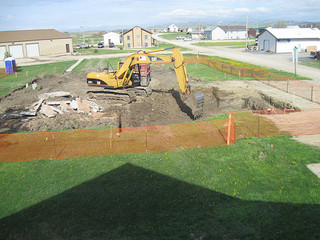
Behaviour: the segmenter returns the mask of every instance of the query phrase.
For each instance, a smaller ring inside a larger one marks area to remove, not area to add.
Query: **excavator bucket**
[[[201,92],[197,92],[193,94],[195,98],[195,108],[193,109],[193,113],[194,119],[200,118],[203,114],[204,100],[204,94]]]

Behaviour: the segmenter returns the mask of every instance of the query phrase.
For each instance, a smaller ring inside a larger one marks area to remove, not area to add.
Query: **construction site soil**
[[[31,105],[38,101],[41,94],[62,91],[68,92],[73,96],[66,99],[68,100],[77,99],[87,99],[87,91],[94,90],[86,85],[86,74],[66,73],[59,75],[46,76],[42,78],[36,79],[37,88],[25,87],[15,91],[0,99],[0,132],[22,132],[60,130],[104,128],[109,126],[118,127],[132,127],[173,124],[184,123],[193,121],[193,117],[191,111],[190,106],[184,103],[181,98],[179,92],[177,79],[173,69],[165,67],[153,67],[152,71],[150,87],[152,88],[152,95],[146,98],[138,97],[137,101],[130,103],[112,102],[108,102],[104,100],[92,100],[101,107],[101,111],[88,113],[81,111],[70,109],[62,114],[58,114],[53,117],[49,118],[38,112],[36,116],[19,116],[20,111],[28,111]],[[206,86],[205,82],[200,79],[189,76],[192,92],[203,92],[205,100],[203,115],[200,119],[204,119],[228,112],[246,110],[258,110],[263,109],[288,107],[286,103],[278,102],[267,97],[256,90],[246,88],[232,89],[232,91],[220,90],[216,87]],[[48,99],[45,101],[56,101],[66,100],[65,96],[52,99]],[[231,84],[226,81],[225,84]]]

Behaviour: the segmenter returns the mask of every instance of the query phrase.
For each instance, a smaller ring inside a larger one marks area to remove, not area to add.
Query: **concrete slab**
[[[320,178],[320,163],[316,163],[318,164],[310,164],[306,166],[313,172],[313,173],[317,175],[318,178]]]

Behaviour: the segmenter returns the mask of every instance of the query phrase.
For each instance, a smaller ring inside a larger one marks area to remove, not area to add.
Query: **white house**
[[[114,45],[121,45],[120,36],[122,36],[118,33],[112,32],[108,32],[110,33],[107,33],[103,35],[104,39],[104,45],[109,46],[109,43],[114,43]]]
[[[172,24],[168,27],[168,32],[178,32],[178,28],[179,29],[176,25]]]
[[[307,49],[311,47],[320,50],[320,30],[316,28],[268,28],[264,31],[257,37],[258,41],[258,50],[269,51],[276,52],[274,53],[279,53],[292,52],[293,48],[297,47],[299,51],[307,51]]]
[[[205,33],[205,37],[209,40],[216,40],[235,39],[245,39],[246,37],[246,27],[244,26],[219,26],[211,30],[205,30],[204,35]]]

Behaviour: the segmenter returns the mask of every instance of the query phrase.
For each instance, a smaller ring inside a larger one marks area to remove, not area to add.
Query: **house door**
[[[269,51],[270,49],[269,44],[269,40],[264,40],[264,51]]]
[[[108,44],[112,43],[111,42],[111,39],[108,39]]]
[[[70,52],[70,48],[69,44],[66,44],[66,52],[69,53]]]

